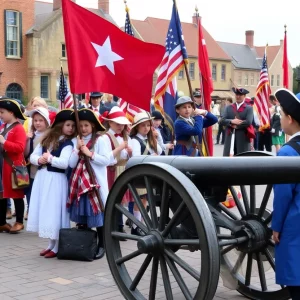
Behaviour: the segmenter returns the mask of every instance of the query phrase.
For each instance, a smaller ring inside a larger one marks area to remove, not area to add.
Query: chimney
[[[98,9],[102,9],[105,14],[109,14],[109,0],[98,0]]]
[[[281,39],[280,42],[280,46],[283,46],[284,42],[285,41]]]
[[[198,18],[202,18],[200,16],[199,17],[197,13],[194,13],[193,17],[192,18],[192,24],[196,25],[197,27],[198,23]]]
[[[249,30],[245,32],[246,38],[246,45],[247,45],[251,48],[255,47],[254,46],[254,31],[250,30]]]
[[[60,9],[62,6],[62,1],[60,0],[53,0],[53,11]]]

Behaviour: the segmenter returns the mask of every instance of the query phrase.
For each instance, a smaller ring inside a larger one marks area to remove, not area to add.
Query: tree
[[[300,92],[300,65],[300,63],[297,67],[293,68],[293,92],[296,94]]]

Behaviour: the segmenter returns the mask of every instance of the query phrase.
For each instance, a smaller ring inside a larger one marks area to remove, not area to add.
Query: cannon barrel
[[[130,159],[127,164],[126,168],[143,163],[164,163],[173,166],[188,176],[194,182],[200,182],[205,185],[256,185],[269,184],[292,183],[300,183],[300,158],[296,157],[197,157],[175,156],[138,156]]]

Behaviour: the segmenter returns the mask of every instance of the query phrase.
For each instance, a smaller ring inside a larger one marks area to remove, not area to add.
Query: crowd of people
[[[24,212],[27,220],[27,231],[37,232],[39,236],[49,240],[48,246],[38,254],[47,258],[53,258],[57,256],[59,244],[59,233],[61,228],[69,228],[71,220],[79,228],[97,228],[97,249],[94,259],[101,259],[105,254],[105,249],[103,232],[104,216],[101,206],[105,207],[109,191],[117,177],[125,170],[125,166],[130,157],[142,155],[185,155],[194,157],[203,155],[202,150],[203,129],[219,124],[215,142],[224,144],[224,156],[250,151],[252,147],[263,150],[271,151],[271,144],[275,145],[279,156],[300,156],[300,95],[296,96],[286,90],[278,91],[275,96],[270,96],[271,127],[260,131],[258,119],[253,110],[253,99],[246,98],[248,91],[242,88],[233,88],[236,98],[235,104],[229,98],[219,111],[215,107],[214,114],[202,108],[202,97],[199,91],[194,92],[194,100],[187,96],[180,97],[174,106],[178,117],[174,123],[174,132],[167,125],[161,111],[143,112],[135,114],[132,124],[110,94],[103,102],[103,94],[99,92],[92,93],[88,107],[78,101],[78,113],[79,123],[77,127],[73,109],[63,109],[56,114],[49,112],[47,104],[41,97],[32,98],[25,113],[16,101],[5,97],[0,100],[0,118],[2,123],[0,134],[1,167],[0,232],[15,234],[24,229]],[[294,229],[300,226],[298,185],[274,185],[274,208],[272,226],[274,240],[277,244],[276,253],[278,260],[277,282],[281,284],[291,286],[291,293],[299,294],[300,278],[299,268],[293,268],[293,261],[299,261],[299,233]],[[122,204],[142,223],[142,216],[130,193],[126,192]],[[145,207],[147,206],[147,190],[138,188],[138,193]],[[11,198],[14,202],[16,222],[12,225],[6,221],[12,218],[11,209]],[[135,224],[131,224],[131,235],[144,235]],[[26,181],[22,169],[26,164],[29,176],[28,182],[23,188],[22,181]],[[123,217],[120,213],[119,224],[119,231],[124,232]],[[281,148],[284,142],[284,132],[291,137],[290,142]],[[95,178],[91,178],[88,166],[90,165]],[[25,195],[29,207],[25,210],[24,199]],[[298,243],[291,244],[291,238]]]

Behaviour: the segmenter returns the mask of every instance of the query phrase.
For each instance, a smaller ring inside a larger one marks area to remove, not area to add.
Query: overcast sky
[[[198,6],[199,12],[202,17],[202,24],[215,40],[219,41],[239,43],[245,43],[245,30],[255,30],[254,40],[255,46],[263,46],[267,43],[270,45],[278,45],[284,37],[284,25],[287,24],[288,46],[288,53],[289,59],[293,67],[300,64],[300,25],[299,10],[297,7],[298,0],[252,0],[248,1],[234,0],[177,0],[177,3],[180,16],[182,22],[191,22],[192,16],[195,10],[195,6]],[[130,11],[131,18],[142,20],[149,16],[159,18],[170,19],[173,0],[127,0]],[[125,21],[124,0],[110,0],[110,13],[119,26],[123,26]],[[98,0],[77,0],[77,3],[86,7],[97,7]]]

